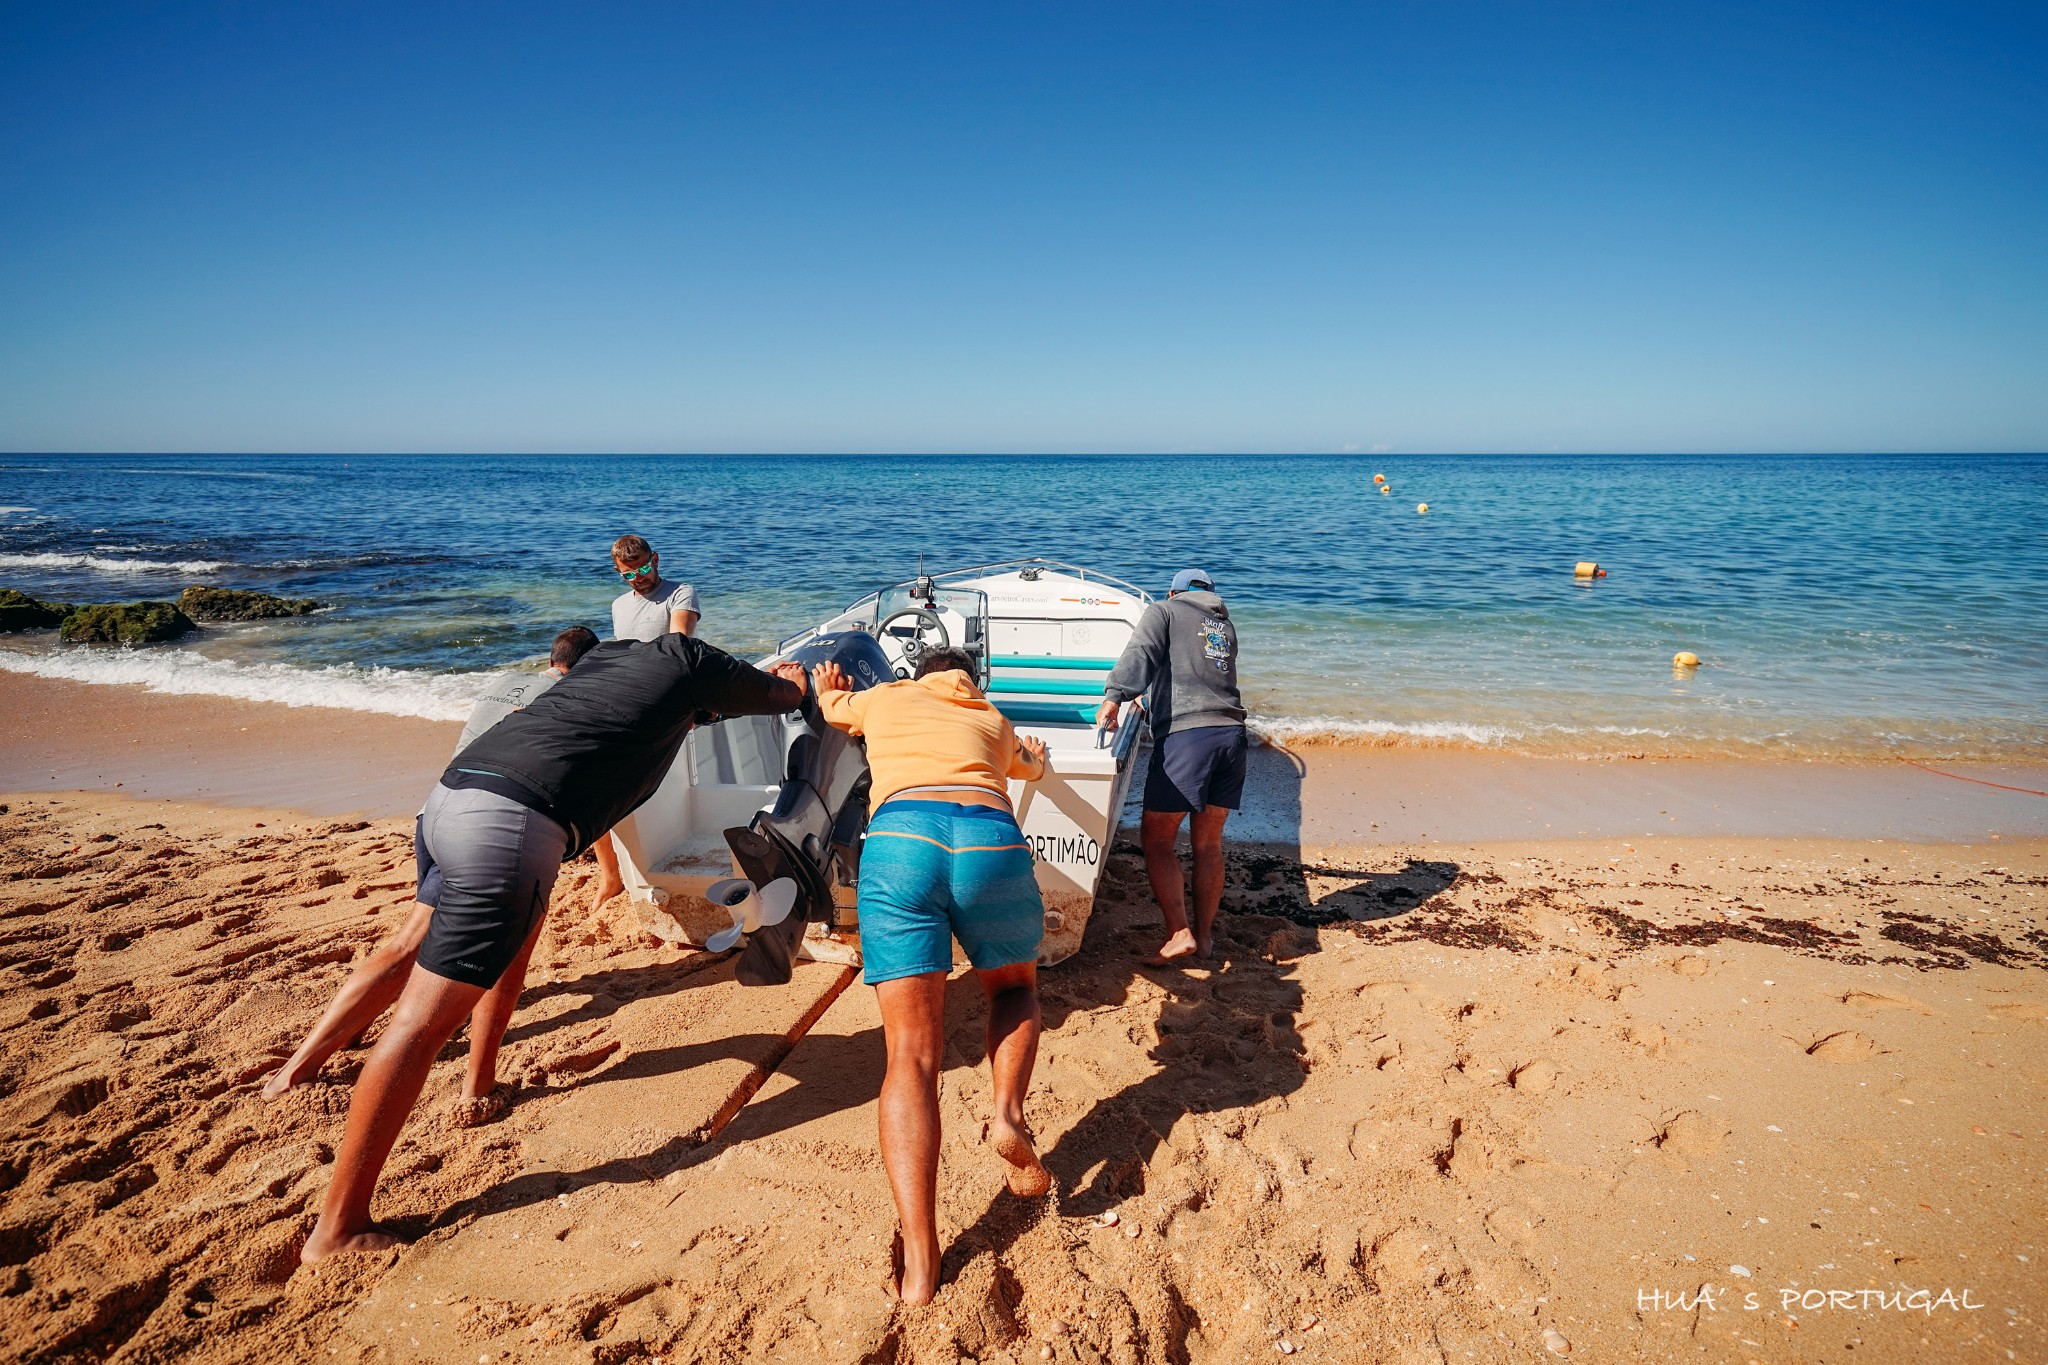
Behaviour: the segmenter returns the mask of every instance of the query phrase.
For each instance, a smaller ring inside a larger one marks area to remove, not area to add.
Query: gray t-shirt
[[[654,590],[644,595],[629,589],[612,602],[613,638],[619,640],[653,641],[670,632],[671,613],[675,611],[700,612],[697,596],[692,585],[657,578]]]
[[[510,670],[492,677],[474,704],[454,751],[458,755],[474,741],[512,712],[521,709],[555,684],[559,677],[551,668],[538,671]]]

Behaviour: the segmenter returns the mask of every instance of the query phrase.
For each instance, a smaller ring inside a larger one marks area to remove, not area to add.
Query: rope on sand
[[[1912,760],[1900,759],[1905,763],[1936,775],[2004,790],[2048,797],[2048,791],[2043,791],[1997,783],[1957,774],[1943,772]]]

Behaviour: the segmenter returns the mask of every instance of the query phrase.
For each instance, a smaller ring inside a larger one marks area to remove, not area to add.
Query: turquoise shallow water
[[[0,584],[67,601],[166,596],[197,581],[317,596],[337,608],[309,620],[209,631],[196,643],[141,651],[61,650],[47,633],[0,638],[0,665],[62,676],[433,715],[465,712],[474,672],[538,653],[562,624],[607,625],[609,540],[627,529],[647,535],[704,599],[706,638],[754,654],[869,590],[916,572],[1034,554],[1074,561],[1160,589],[1176,567],[1213,571],[1239,623],[1248,696],[1260,725],[1277,734],[1586,754],[1645,752],[2035,759],[2048,757],[2048,456],[1698,457],[256,457],[0,456]],[[1571,577],[1576,560],[1598,559],[1610,576],[1588,586]],[[1689,675],[1670,666],[1681,648],[1706,660]]]

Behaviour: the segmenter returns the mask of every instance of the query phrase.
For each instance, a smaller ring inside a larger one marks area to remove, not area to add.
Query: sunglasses
[[[629,582],[655,572],[656,564],[650,560],[650,562],[635,569],[621,569],[617,570],[622,580]]]

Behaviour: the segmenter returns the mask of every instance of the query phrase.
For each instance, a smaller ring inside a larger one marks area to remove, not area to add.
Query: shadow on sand
[[[1164,935],[1136,843],[1127,839],[1112,848],[1099,903],[1080,954],[1040,976],[1044,1029],[1051,1036],[1072,1016],[1126,1007],[1140,979],[1165,993],[1155,1016],[1133,1029],[1156,1070],[1098,1102],[1043,1153],[1068,1216],[1091,1216],[1142,1192],[1153,1157],[1182,1117],[1255,1107],[1290,1095],[1302,1086],[1307,1067],[1298,1026],[1304,999],[1295,964],[1319,949],[1318,926],[1402,916],[1452,884],[1460,873],[1456,864],[1413,860],[1396,872],[1369,872],[1304,863],[1299,839],[1302,763],[1287,751],[1267,747],[1253,754],[1256,842],[1228,844],[1226,887],[1212,960],[1183,969],[1142,966]],[[775,1068],[797,1084],[748,1105],[736,1127],[749,1140],[763,1139],[874,1099],[886,1059],[879,1028],[847,1036],[810,1034]],[[537,1202],[588,1184],[648,1180],[703,1159],[717,1149],[683,1135],[647,1152],[576,1171],[531,1171],[460,1204],[433,1220],[437,1225]],[[693,962],[586,975],[558,989],[591,993],[589,1002],[562,1016],[523,1027],[518,1036],[603,1017],[628,1000],[721,979]],[[783,1039],[746,1033],[639,1052],[580,1084],[628,1082],[726,1059],[763,1060]],[[999,1195],[954,1242],[945,1259],[947,1279],[983,1251],[1000,1255],[1044,1212],[1044,1205]],[[948,983],[946,1068],[979,1065],[985,1001],[976,982],[964,973]],[[1136,806],[1128,806],[1124,824],[1135,825]]]
[[[1144,1039],[1156,1071],[1098,1102],[1041,1155],[1057,1182],[1062,1215],[1094,1216],[1143,1191],[1154,1156],[1183,1117],[1253,1108],[1288,1097],[1302,1086],[1308,1065],[1298,1025],[1304,1000],[1296,964],[1320,948],[1319,925],[1402,916],[1452,884],[1460,873],[1456,864],[1413,860],[1397,872],[1377,873],[1304,864],[1300,840],[1303,764],[1295,754],[1269,747],[1254,751],[1247,802],[1257,801],[1256,819],[1245,822],[1258,841],[1226,843],[1226,884],[1211,961],[1183,969],[1140,965],[1165,936],[1139,851],[1130,840],[1116,845],[1082,953],[1041,977],[1045,1029],[1050,1034],[1074,1014],[1124,1007],[1141,977],[1166,993]],[[1044,1205],[998,1195],[949,1248],[945,1263],[947,1279],[984,1251],[1001,1256],[1044,1212]],[[964,1043],[978,1038],[978,991],[962,979],[947,996],[950,1036]],[[1126,807],[1125,825],[1135,825],[1136,809]]]

